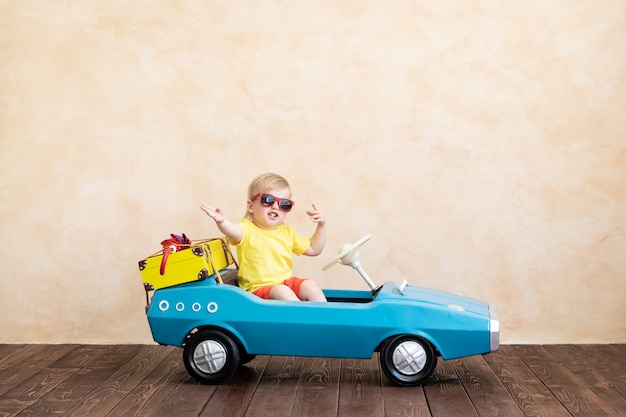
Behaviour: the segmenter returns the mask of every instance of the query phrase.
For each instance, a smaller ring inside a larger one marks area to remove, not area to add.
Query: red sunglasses
[[[250,199],[253,201],[259,197],[261,198],[261,203],[263,206],[270,207],[276,202],[278,203],[278,207],[282,210],[287,212],[291,210],[295,202],[289,199],[276,197],[270,194],[262,193],[258,193]]]

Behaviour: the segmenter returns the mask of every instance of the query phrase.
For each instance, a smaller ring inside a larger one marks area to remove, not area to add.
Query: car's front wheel
[[[202,383],[209,384],[216,384],[225,381],[234,375],[238,368],[241,360],[240,351],[236,342],[231,336],[221,331],[213,329],[205,329],[192,334],[187,342],[183,351],[183,360],[188,373],[196,380]]]
[[[414,386],[418,385],[425,379],[432,375],[436,367],[437,361],[437,356],[434,348],[429,342],[421,338],[411,335],[399,335],[388,340],[384,345],[380,353],[380,363],[384,374],[392,381],[399,385],[406,386]]]

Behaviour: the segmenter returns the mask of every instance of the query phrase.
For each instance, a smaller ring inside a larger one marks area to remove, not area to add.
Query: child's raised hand
[[[221,209],[206,205],[201,205],[200,207],[202,211],[203,211],[217,223],[222,223],[225,219]]]
[[[322,212],[318,210],[315,204],[312,204],[312,210],[305,211],[307,212],[305,213],[309,216],[313,223],[316,223],[320,225],[324,225],[326,221]]]
[[[222,213],[222,209],[206,205],[201,205],[200,208],[210,217],[214,220],[219,230],[226,235],[229,239],[231,244],[236,244],[241,241],[243,233],[241,228],[237,225],[232,223],[228,220],[225,217]]]

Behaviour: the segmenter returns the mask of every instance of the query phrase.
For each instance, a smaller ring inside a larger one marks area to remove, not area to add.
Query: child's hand
[[[200,206],[201,210],[203,211],[217,223],[222,223],[225,219],[225,218],[220,208],[215,208],[211,206],[203,205]]]
[[[313,223],[316,223],[320,225],[324,225],[326,221],[325,220],[323,213],[320,212],[317,208],[315,204],[312,204],[312,210],[305,211],[307,212],[305,213],[309,216]]]
[[[241,241],[243,233],[241,228],[237,225],[232,223],[228,220],[224,216],[221,209],[206,205],[201,205],[200,208],[210,217],[214,220],[219,230],[226,235],[229,239],[230,243],[234,245]]]

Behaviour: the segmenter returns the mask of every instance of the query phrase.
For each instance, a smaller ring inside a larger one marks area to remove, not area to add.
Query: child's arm
[[[211,206],[203,205],[199,208],[214,220],[218,228],[222,233],[228,237],[231,244],[236,244],[240,242],[242,238],[243,234],[241,228],[224,217],[220,208],[215,208]]]
[[[306,212],[312,221],[317,224],[316,230],[313,234],[310,239],[311,243],[309,247],[304,253],[304,255],[312,256],[316,256],[320,254],[324,248],[327,234],[326,229],[326,221],[323,215],[317,208],[313,203],[313,209]]]

